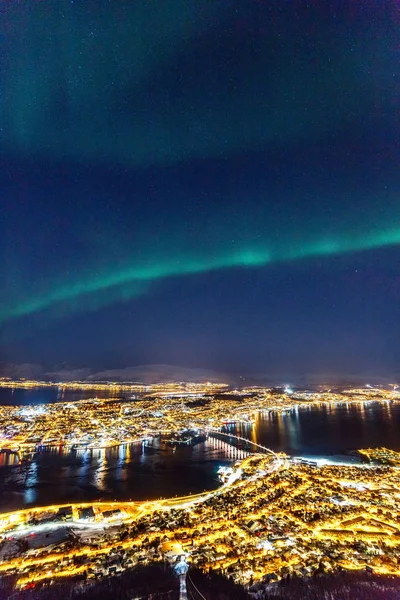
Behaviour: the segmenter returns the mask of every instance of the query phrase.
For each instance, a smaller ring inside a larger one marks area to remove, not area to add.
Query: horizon
[[[15,381],[24,380],[35,382],[62,383],[103,383],[113,385],[127,385],[131,384],[148,385],[177,383],[184,384],[224,384],[228,387],[240,389],[249,386],[270,386],[277,389],[287,387],[302,389],[317,387],[332,386],[338,388],[345,386],[367,387],[371,385],[379,387],[399,385],[395,382],[400,380],[400,376],[383,376],[379,374],[363,373],[354,374],[344,373],[304,373],[300,375],[272,373],[264,372],[241,375],[198,368],[187,368],[175,365],[158,364],[139,365],[96,372],[95,370],[83,367],[77,368],[49,369],[37,364],[23,365],[0,365],[0,381],[5,380]]]

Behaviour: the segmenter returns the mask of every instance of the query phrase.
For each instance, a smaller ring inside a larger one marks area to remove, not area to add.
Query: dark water
[[[70,453],[63,453],[56,449],[49,449],[37,454],[33,461],[27,464],[4,464],[0,471],[0,512],[29,505],[42,505],[95,500],[141,500],[184,495],[218,487],[217,469],[222,464],[229,464],[234,458],[234,451],[222,444],[208,442],[187,448],[162,450],[158,447],[147,447],[140,444],[126,445],[108,449],[71,451]],[[15,460],[1,454],[5,460]]]
[[[369,403],[361,405],[323,405],[316,407],[294,409],[285,413],[272,412],[260,414],[254,429],[243,427],[237,429],[242,435],[276,451],[282,451],[290,455],[315,456],[321,456],[346,453],[362,448],[383,446],[396,450],[400,450],[400,403],[390,403]]]
[[[110,398],[110,391],[92,390],[83,391],[81,390],[74,390],[54,387],[44,388],[35,388],[29,389],[17,388],[13,389],[7,388],[0,388],[0,405],[16,405],[39,404],[46,404],[60,402],[70,402],[97,397],[98,398]],[[116,396],[120,393],[115,391]]]
[[[0,454],[0,511],[10,510],[29,505],[43,505],[86,500],[140,500],[189,494],[218,487],[217,470],[221,464],[227,464],[235,459],[235,452],[230,447],[209,439],[206,443],[189,448],[161,450],[158,446],[146,447],[138,444],[103,450],[73,451],[67,454],[54,449],[45,451],[37,455],[31,463],[22,465],[12,464],[14,458]],[[276,450],[299,456],[322,456],[343,455],[359,448],[385,446],[400,451],[400,404],[383,404],[372,403],[361,406],[345,405],[294,409],[285,413],[262,413],[254,427],[231,427],[230,431]]]

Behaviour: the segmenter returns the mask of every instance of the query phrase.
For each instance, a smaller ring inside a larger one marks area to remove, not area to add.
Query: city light
[[[21,461],[42,447],[55,445],[69,453],[71,448],[91,449],[125,445],[134,442],[145,444],[152,438],[174,447],[203,442],[229,444],[238,459],[231,465],[218,467],[220,486],[215,490],[182,497],[141,502],[95,502],[31,508],[0,515],[0,535],[3,539],[0,555],[0,574],[16,573],[17,588],[83,574],[90,578],[122,571],[136,565],[162,560],[187,561],[205,570],[211,568],[230,573],[233,580],[249,586],[250,582],[281,578],[289,574],[305,576],[321,571],[328,573],[341,568],[350,570],[368,568],[379,574],[400,576],[400,453],[384,448],[358,450],[358,462],[317,457],[290,457],[282,453],[276,453],[252,440],[237,434],[236,425],[240,424],[251,429],[261,413],[284,414],[288,411],[322,405],[333,411],[338,406],[367,406],[369,402],[398,403],[400,395],[396,388],[363,388],[338,391],[276,390],[260,387],[249,387],[231,392],[226,387],[179,383],[148,387],[133,398],[115,397],[86,399],[75,403],[61,402],[39,407],[0,406],[0,429],[2,449],[17,453]]]

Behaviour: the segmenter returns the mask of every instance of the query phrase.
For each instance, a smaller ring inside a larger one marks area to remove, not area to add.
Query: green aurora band
[[[182,252],[182,258],[151,262],[146,266],[133,266],[113,272],[109,272],[66,285],[54,285],[53,289],[28,301],[2,307],[0,313],[0,322],[4,323],[13,319],[47,311],[52,316],[58,317],[83,310],[92,310],[119,301],[124,301],[141,296],[149,292],[150,285],[170,277],[190,276],[224,269],[260,267],[275,263],[324,256],[331,256],[400,244],[400,228],[392,230],[381,231],[362,236],[358,234],[347,240],[324,239],[293,249],[275,252],[265,249],[245,247],[237,251],[206,258],[185,256]]]

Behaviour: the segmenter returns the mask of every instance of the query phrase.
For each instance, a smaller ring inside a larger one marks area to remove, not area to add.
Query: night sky
[[[398,1],[389,1],[179,0],[157,1],[70,0],[0,1],[0,133],[1,137],[0,294],[0,361],[4,363],[39,363],[50,369],[66,364],[100,370],[147,364],[167,364],[210,369],[236,375],[287,375],[293,381],[309,374],[395,377],[400,374],[400,301],[399,38],[400,14]]]

